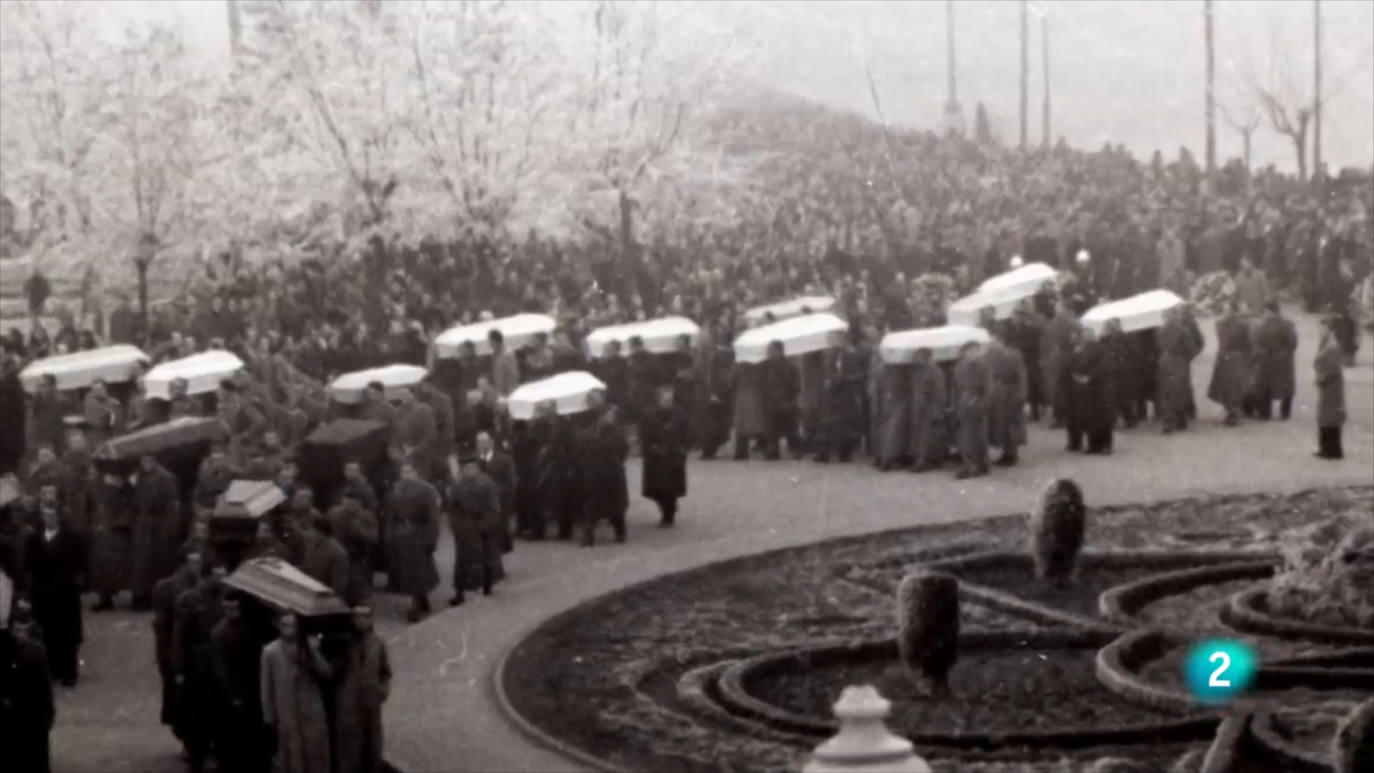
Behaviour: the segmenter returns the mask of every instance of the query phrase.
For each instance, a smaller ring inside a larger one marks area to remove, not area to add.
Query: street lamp
[[[159,249],[160,243],[157,237],[151,232],[144,232],[140,237],[136,246],[133,258],[137,272],[139,305],[144,331],[149,330],[147,274],[148,268]]]

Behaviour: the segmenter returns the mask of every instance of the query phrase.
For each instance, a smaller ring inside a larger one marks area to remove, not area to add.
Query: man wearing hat
[[[412,622],[417,622],[430,612],[429,593],[438,585],[438,572],[434,559],[439,533],[440,496],[433,486],[421,479],[413,463],[403,461],[400,465],[400,478],[388,492],[384,513],[387,562],[388,572],[398,592],[410,596],[413,601],[406,617]]]
[[[14,631],[10,624],[16,594],[9,567],[0,567],[0,727],[8,741],[3,752],[6,770],[46,773],[50,770],[49,735],[54,723],[56,711],[46,654],[43,646]]]
[[[1280,404],[1279,416],[1283,420],[1290,418],[1292,401],[1295,389],[1295,364],[1294,359],[1297,346],[1297,332],[1294,323],[1283,315],[1278,301],[1271,298],[1265,302],[1265,314],[1255,331],[1255,406],[1259,418],[1267,420],[1272,417],[1273,403],[1276,399]]]
[[[391,429],[395,423],[395,410],[386,399],[384,385],[378,381],[372,381],[366,387],[363,394],[363,403],[358,407],[357,417],[362,420],[377,421],[384,423]]]

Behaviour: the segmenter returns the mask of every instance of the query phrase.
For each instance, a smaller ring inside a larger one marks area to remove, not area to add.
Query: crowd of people
[[[806,172],[771,161],[757,172],[777,191],[767,210],[731,229],[659,228],[648,247],[503,238],[475,229],[456,241],[403,246],[376,239],[360,253],[263,266],[229,252],[206,263],[181,296],[143,312],[122,293],[111,310],[87,296],[83,314],[56,305],[39,268],[25,282],[33,323],[5,335],[0,363],[0,558],[18,593],[0,653],[29,663],[39,643],[53,680],[77,684],[84,593],[94,594],[93,611],[109,610],[126,591],[133,609],[152,611],[165,721],[183,741],[194,770],[213,757],[233,769],[263,769],[275,748],[284,771],[373,770],[380,761],[379,712],[390,674],[369,613],[376,576],[410,599],[409,620],[424,618],[441,580],[434,557],[445,518],[455,543],[452,606],[472,592],[492,593],[518,540],[564,539],[594,546],[602,522],[623,543],[630,497],[625,460],[643,456],[641,491],[671,528],[687,488],[687,457],[713,458],[733,440],[733,456],[849,461],[862,454],[881,470],[950,468],[962,479],[1017,462],[1029,419],[1064,428],[1069,451],[1112,454],[1115,430],[1155,419],[1164,433],[1183,431],[1198,413],[1189,367],[1204,345],[1199,322],[1187,305],[1172,310],[1161,328],[1128,333],[1109,323],[1100,336],[1078,318],[1095,303],[1163,286],[1188,292],[1194,275],[1222,269],[1237,287],[1216,322],[1218,353],[1206,396],[1224,408],[1226,424],[1291,415],[1297,330],[1278,302],[1289,296],[1328,314],[1317,361],[1319,456],[1341,458],[1342,369],[1358,347],[1356,286],[1369,281],[1369,186],[1334,186],[1320,197],[1272,174],[1211,190],[1189,159],[1140,165],[1119,149],[1028,155],[915,133],[886,137],[840,118],[788,112],[795,124],[747,123],[745,133],[806,147]],[[241,624],[246,598],[228,590],[209,522],[218,500],[236,479],[272,481],[289,500],[265,519],[247,556],[281,558],[328,587],[356,613],[356,637],[331,652],[289,615],[268,630]],[[169,399],[149,397],[138,380],[63,392],[51,376],[29,395],[17,375],[31,361],[109,343],[138,344],[155,364],[213,348],[234,351],[246,366],[205,395],[174,381]],[[941,324],[947,303],[1014,259],[1056,266],[1061,275],[1005,319],[983,316],[991,342],[967,345],[951,363],[921,349],[910,364],[887,364],[876,346],[885,332]],[[751,306],[796,295],[831,295],[850,329],[836,348],[792,358],[779,341],[761,363],[736,362],[731,344]],[[156,455],[145,455],[131,477],[99,472],[91,451],[110,438],[194,415],[219,418],[224,430],[189,481],[180,481]],[[313,430],[344,416],[385,425],[388,448],[382,464],[346,460],[341,487],[323,492],[303,475],[298,450]],[[512,352],[499,332],[451,357],[435,357],[429,342],[445,327],[525,311],[549,313],[558,329]],[[696,319],[702,331],[670,353],[651,354],[640,339],[590,358],[582,341],[597,326],[670,314]],[[580,413],[561,415],[547,402],[528,421],[512,421],[505,400],[519,385],[584,369],[606,384]],[[426,365],[429,376],[409,390],[372,382],[358,405],[335,401],[327,386],[339,374],[395,363]]]

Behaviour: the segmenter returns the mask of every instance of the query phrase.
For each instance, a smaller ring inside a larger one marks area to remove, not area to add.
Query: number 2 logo
[[[1212,653],[1208,660],[1211,664],[1220,661],[1221,665],[1216,668],[1211,674],[1208,681],[1208,687],[1219,687],[1228,688],[1232,686],[1230,680],[1220,678],[1229,668],[1231,664],[1231,658],[1226,652],[1218,650]]]

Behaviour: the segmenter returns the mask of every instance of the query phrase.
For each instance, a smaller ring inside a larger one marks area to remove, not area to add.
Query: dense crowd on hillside
[[[1001,449],[996,464],[1016,464],[1028,416],[1066,429],[1069,450],[1110,455],[1114,429],[1155,418],[1165,433],[1183,431],[1198,412],[1188,369],[1204,341],[1191,308],[1174,309],[1159,330],[1092,332],[1078,320],[1094,304],[1165,286],[1184,294],[1221,285],[1217,363],[1205,396],[1224,407],[1226,424],[1290,414],[1297,333],[1278,303],[1287,298],[1328,315],[1316,370],[1321,399],[1319,456],[1340,459],[1341,365],[1356,353],[1360,302],[1370,299],[1371,189],[1368,180],[1331,180],[1324,194],[1267,171],[1247,180],[1232,169],[1209,184],[1191,159],[1141,164],[1119,149],[1026,153],[913,133],[886,134],[857,120],[804,109],[772,112],[767,120],[725,117],[719,129],[741,150],[773,148],[754,173],[765,196],[731,228],[662,230],[629,247],[600,236],[578,243],[473,230],[457,241],[402,245],[376,239],[357,255],[316,256],[288,266],[225,253],[198,267],[183,294],[154,303],[146,319],[127,293],[81,299],[84,315],[54,297],[40,265],[23,283],[33,322],[4,336],[0,380],[1,474],[8,474],[0,546],[27,606],[56,678],[76,684],[82,591],[94,592],[101,611],[127,590],[135,608],[154,610],[166,721],[186,745],[194,767],[211,755],[247,754],[245,770],[263,765],[273,708],[301,700],[300,685],[243,692],[244,675],[307,669],[335,698],[308,691],[312,707],[346,698],[372,702],[347,715],[320,708],[280,742],[317,744],[351,758],[380,751],[336,748],[373,732],[388,675],[367,615],[374,569],[388,572],[389,589],[410,596],[412,621],[429,613],[441,513],[447,515],[457,548],[452,604],[467,591],[490,593],[516,537],[594,540],[601,521],[623,542],[629,495],[624,463],[635,449],[644,457],[642,491],[672,526],[691,451],[712,459],[733,435],[734,458],[796,456],[847,461],[864,452],[879,469],[933,470],[955,462],[959,477],[989,474],[989,447]],[[271,657],[239,622],[241,598],[204,579],[226,569],[208,535],[207,519],[231,480],[271,480],[290,500],[264,527],[249,555],[284,557],[358,610],[357,643],[331,665],[312,637],[277,648]],[[233,350],[247,366],[210,393],[149,397],[137,382],[61,391],[51,378],[27,394],[17,375],[31,361],[110,343],[135,343],[157,364],[210,349]],[[990,343],[966,346],[955,362],[885,363],[874,350],[883,332],[942,325],[948,302],[1017,263],[1048,263],[1062,273],[1007,319],[983,318]],[[779,343],[761,364],[735,363],[731,345],[749,307],[789,297],[832,295],[850,331],[835,349],[790,359]],[[96,473],[91,451],[108,438],[197,415],[219,418],[225,434],[182,482],[150,453],[131,477]],[[389,452],[378,468],[346,463],[338,490],[322,491],[304,481],[297,451],[309,433],[343,416],[385,424]],[[494,335],[490,355],[434,360],[430,342],[448,326],[524,311],[547,313],[559,322],[553,334],[512,352]],[[694,318],[703,334],[671,353],[650,354],[633,340],[625,357],[587,358],[582,339],[596,326],[667,315]],[[533,421],[511,421],[504,401],[518,385],[572,370],[592,370],[608,387],[583,413],[562,417],[543,405]],[[326,385],[341,374],[397,362],[429,366],[429,378],[392,401],[382,384],[369,384],[359,405],[334,402]],[[356,722],[360,732],[339,734],[338,722]]]

